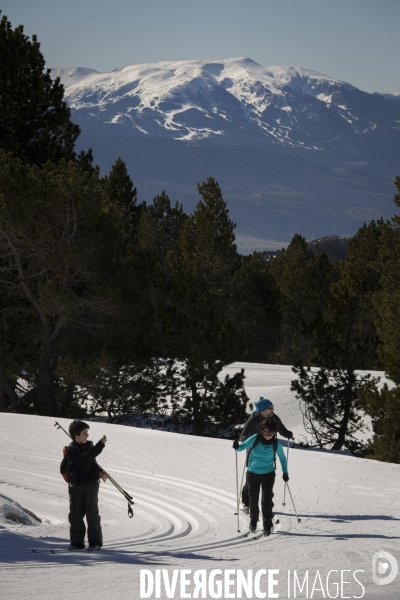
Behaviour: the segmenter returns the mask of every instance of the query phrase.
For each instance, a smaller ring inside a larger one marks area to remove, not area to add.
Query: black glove
[[[235,450],[237,450],[239,447],[239,442],[236,438],[236,440],[234,440],[233,445],[232,445]]]
[[[293,432],[289,431],[287,433],[287,439],[292,439],[293,437]]]
[[[289,481],[289,477],[287,473],[284,473],[282,476],[282,480],[283,478],[284,482],[288,482]]]

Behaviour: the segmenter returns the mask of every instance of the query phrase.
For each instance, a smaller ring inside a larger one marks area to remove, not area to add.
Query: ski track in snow
[[[367,598],[386,598],[387,590],[373,585],[371,577],[371,558],[376,551],[385,550],[400,559],[400,466],[359,459],[346,455],[291,448],[289,456],[290,487],[301,523],[297,522],[288,492],[283,506],[283,485],[279,463],[275,487],[274,510],[280,521],[269,538],[256,540],[242,537],[248,526],[248,517],[242,513],[237,517],[235,458],[230,441],[198,437],[91,422],[90,437],[95,442],[106,432],[109,442],[97,460],[134,499],[134,518],[128,519],[126,501],[111,483],[101,484],[99,499],[105,546],[99,554],[65,552],[68,545],[68,488],[59,474],[62,446],[68,442],[65,434],[54,428],[53,418],[1,413],[0,420],[0,502],[5,495],[39,516],[43,522],[35,526],[19,525],[6,520],[0,521],[0,583],[6,599],[12,591],[20,598],[67,599],[84,585],[86,598],[139,598],[139,569],[173,568],[198,569],[279,569],[282,574],[279,590],[285,598],[286,570],[328,573],[331,569],[363,570]],[[279,393],[282,400],[278,412],[288,427],[298,426],[298,416],[288,389],[292,375],[289,368],[249,365],[248,394],[268,393],[267,379],[270,383],[269,396]],[[395,582],[387,588],[398,597],[400,585]],[[239,482],[245,457],[239,454]],[[70,421],[62,419],[61,424],[66,428]],[[360,594],[360,587],[354,589],[354,595]]]

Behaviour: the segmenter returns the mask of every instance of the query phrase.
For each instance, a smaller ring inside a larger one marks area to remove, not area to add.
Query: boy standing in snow
[[[258,432],[258,429],[261,422],[266,419],[271,419],[275,422],[278,433],[282,436],[288,439],[293,438],[293,433],[286,429],[280,418],[274,412],[274,406],[272,402],[265,398],[260,398],[256,405],[255,410],[247,420],[239,437],[239,441],[243,442],[248,438]],[[249,513],[249,497],[247,483],[244,483],[241,494],[244,512]]]
[[[275,480],[275,449],[280,461],[283,473],[283,479],[286,483],[289,479],[287,468],[287,463],[282,446],[276,438],[277,429],[276,422],[271,419],[260,422],[259,432],[250,437],[245,441],[241,443],[237,440],[234,441],[233,446],[235,450],[240,451],[250,448],[250,453],[248,457],[248,468],[246,476],[246,480],[249,496],[250,522],[250,532],[256,532],[257,524],[259,517],[259,500],[260,486],[262,490],[261,506],[262,510],[264,535],[269,536],[272,528],[273,488]]]
[[[107,439],[105,435],[94,445],[88,438],[89,425],[82,421],[74,419],[68,428],[72,441],[67,448],[67,454],[68,462],[70,511],[69,515],[70,529],[70,550],[79,550],[85,547],[84,541],[86,530],[84,519],[85,515],[87,521],[89,550],[100,550],[103,542],[98,503],[99,479],[106,481],[107,474],[96,461],[96,457],[101,453],[105,446]]]

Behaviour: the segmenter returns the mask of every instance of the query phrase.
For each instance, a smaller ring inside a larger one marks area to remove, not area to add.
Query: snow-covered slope
[[[52,417],[2,414],[0,420],[0,503],[27,508],[42,520],[42,524],[17,524],[0,511],[0,586],[2,598],[24,600],[69,600],[76,596],[88,600],[123,600],[140,598],[140,572],[146,570],[155,576],[157,568],[165,570],[171,580],[175,569],[179,570],[177,591],[168,597],[163,583],[159,597],[187,598],[180,588],[181,574],[190,582],[183,590],[187,595],[193,591],[194,573],[203,570],[208,583],[213,573],[225,593],[214,596],[213,584],[203,597],[236,598],[238,573],[260,577],[260,595],[255,588],[242,598],[273,597],[268,591],[266,570],[275,569],[276,586],[271,589],[282,598],[357,598],[395,600],[400,594],[400,576],[386,586],[377,585],[372,579],[372,562],[377,552],[385,551],[398,560],[400,556],[400,466],[359,459],[346,455],[291,449],[289,455],[290,487],[301,523],[296,520],[289,496],[283,506],[283,484],[279,465],[275,488],[275,510],[280,522],[272,536],[258,541],[244,538],[237,532],[235,454],[229,441],[181,435],[115,425],[91,424],[90,439],[96,441],[105,433],[109,439],[99,461],[121,486],[134,496],[134,519],[128,519],[126,501],[109,482],[101,484],[100,504],[105,544],[100,554],[65,552],[68,541],[68,490],[59,473],[59,465],[66,436],[55,428]],[[288,426],[296,421],[296,410],[285,393],[291,377],[288,368],[249,365],[248,383],[254,397],[269,390]],[[378,559],[375,572],[382,580],[391,570],[387,559]],[[301,585],[308,578],[308,585],[294,595],[294,571]],[[239,527],[242,533],[247,529],[248,518],[240,514]],[[239,457],[239,477],[245,464],[242,453]],[[69,421],[60,420],[65,428]]]
[[[61,67],[52,70],[53,77],[59,77],[64,87],[68,87],[77,83],[85,79],[90,75],[94,74],[98,74],[98,71],[90,68],[78,67],[74,67],[70,68],[66,67]]]
[[[73,118],[88,131],[108,124],[109,132],[156,137],[166,137],[182,140],[214,140],[222,142],[251,143],[264,140],[284,146],[297,146],[311,149],[315,146],[322,148],[325,143],[340,136],[353,133],[364,133],[379,127],[399,128],[400,109],[382,98],[359,90],[350,84],[304,68],[282,67],[264,67],[248,58],[236,58],[211,62],[196,60],[135,65],[120,68],[108,73],[99,73],[90,69],[70,68],[52,69],[53,77],[59,76],[66,89],[66,97],[73,112]]]

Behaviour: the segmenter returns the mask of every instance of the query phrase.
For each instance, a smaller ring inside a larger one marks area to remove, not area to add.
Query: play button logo
[[[375,584],[380,585],[386,585],[391,583],[396,577],[398,573],[398,565],[397,560],[389,553],[384,551],[380,551],[375,553],[372,559],[372,577]]]

